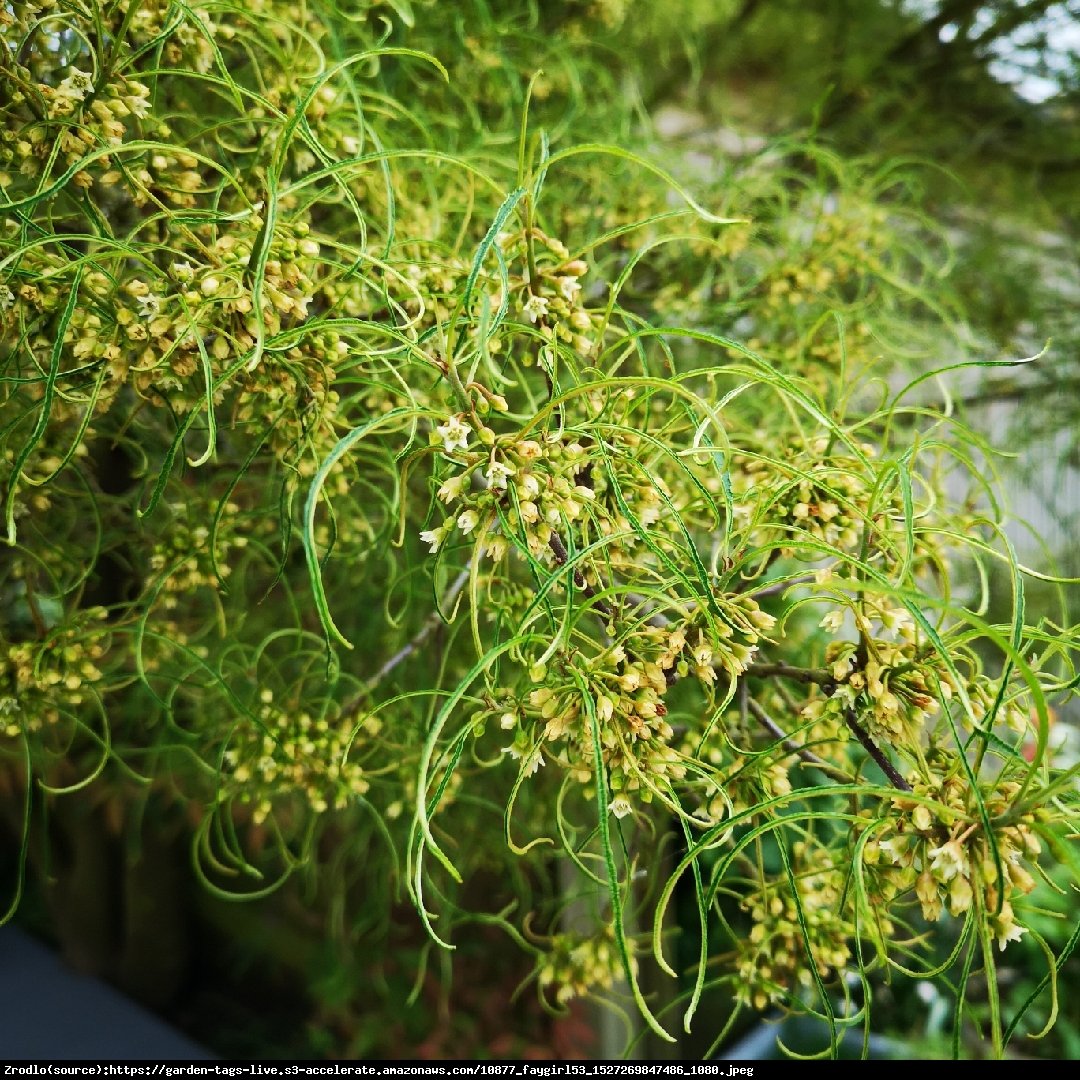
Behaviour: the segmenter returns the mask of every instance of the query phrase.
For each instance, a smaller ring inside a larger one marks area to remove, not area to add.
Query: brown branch
[[[859,723],[854,711],[848,707],[844,713],[846,723],[866,751],[888,778],[893,787],[906,792],[912,792],[912,786],[903,778],[884,753],[873,741],[869,734]]]
[[[549,545],[559,565],[566,565],[569,556],[566,548],[558,534],[552,532],[549,539]],[[573,570],[573,579],[575,584],[589,600],[597,597],[596,590],[587,582],[579,569],[576,566]],[[613,614],[612,608],[603,599],[595,599],[595,607],[609,619]]]
[[[821,685],[826,687],[833,686],[837,680],[828,669],[820,668],[801,668],[781,663],[751,663],[744,671],[749,676],[758,678],[781,677],[804,683]]]
[[[784,748],[794,753],[807,764],[815,767],[843,783],[853,783],[855,779],[842,769],[826,761],[792,739],[783,730],[763,709],[758,703],[748,697],[746,703],[750,711],[766,730],[776,738],[782,740]]]
[[[23,578],[23,582],[28,609],[38,638],[43,639],[47,633],[47,627],[38,604],[30,573]]]
[[[815,574],[804,574],[792,578],[766,584],[762,588],[746,592],[745,595],[751,598],[758,599],[783,592],[791,587],[815,581]]]

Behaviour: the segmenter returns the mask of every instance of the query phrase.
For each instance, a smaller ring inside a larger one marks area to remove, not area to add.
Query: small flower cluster
[[[808,945],[819,976],[824,980],[845,970],[851,959],[850,941],[852,934],[851,922],[840,913],[841,901],[844,894],[845,870],[833,863],[830,851],[800,841],[791,846],[792,873],[798,890],[798,904],[786,875],[747,895],[740,905],[753,922],[749,934],[736,939],[737,999],[761,1011],[771,1004],[784,1003],[791,994],[813,985],[813,973],[807,958]]]
[[[701,777],[689,787],[688,795],[697,803],[692,815],[709,826],[717,825],[731,815],[759,806],[762,802],[791,792],[792,784],[789,771],[794,761],[793,755],[787,754],[780,758],[763,755],[726,754],[715,738],[705,747],[700,746],[700,733],[687,733],[679,750],[685,761],[695,761]],[[730,734],[737,727],[731,716],[724,718],[724,726]]]
[[[645,625],[587,660],[577,653],[572,670],[557,662],[534,666],[529,676],[540,685],[528,694],[524,717],[537,725],[519,723],[512,713],[507,728],[518,731],[514,743],[507,751],[533,771],[543,763],[544,750],[587,789],[592,784],[595,757],[592,728],[584,694],[592,699],[612,798],[609,810],[619,818],[632,813],[636,802],[647,803],[686,775],[684,755],[674,744],[674,735],[664,698],[673,682],[691,673],[710,688],[720,668],[732,679],[744,671],[756,649],[760,634],[773,626],[773,619],[748,596],[734,595],[714,598],[722,617],[700,616],[677,625]]]
[[[907,269],[889,265],[907,245],[901,235],[905,228],[899,221],[890,221],[886,209],[849,194],[836,206],[806,205],[792,216],[796,226],[787,228],[747,253],[741,279],[755,278],[752,324],[747,337],[747,346],[791,368],[797,368],[817,384],[826,388],[842,364],[847,371],[868,366],[881,349],[866,321],[865,309],[880,290],[882,274],[908,277]],[[818,330],[807,333],[824,312],[846,311],[843,336]],[[716,287],[717,296],[725,296],[733,287],[725,280]]]
[[[312,277],[318,275],[320,244],[310,237],[307,222],[278,223],[262,270],[261,311],[256,313],[250,264],[263,222],[258,214],[250,214],[207,246],[203,262],[173,261],[155,286],[137,277],[125,283],[122,302],[114,304],[120,329],[107,340],[129,358],[132,385],[140,394],[161,405],[166,395],[173,406],[186,410],[198,406],[205,394],[203,349],[217,376],[231,363],[251,352],[261,334],[264,339],[305,320],[317,287]],[[238,383],[247,411],[240,419],[266,416],[283,392],[292,391],[299,400],[303,395],[294,372],[312,366],[319,372],[326,362],[311,364],[306,351],[296,348],[266,363],[269,370],[247,374],[247,381]],[[77,339],[76,354],[103,355],[98,348],[88,349],[85,318],[74,321],[70,333]],[[339,362],[343,351],[339,340],[320,343],[329,348],[329,357]]]
[[[972,721],[980,727],[984,726],[998,700],[998,690],[993,680],[982,674],[978,674],[966,684],[968,699],[971,706],[970,718],[966,710],[959,717],[964,724],[971,727]],[[1006,694],[1002,699],[994,716],[996,723],[1004,724],[1007,729],[1015,734],[1029,733],[1032,727],[1031,715],[1021,702],[1018,694],[1014,688],[1013,692]]]
[[[593,703],[612,799],[609,809],[619,818],[633,811],[632,798],[648,803],[655,789],[685,775],[683,763],[671,744],[673,734],[663,697],[669,686],[664,670],[655,659],[644,659],[632,654],[631,649],[652,644],[635,638],[623,644],[613,646],[589,660],[577,658],[578,675],[585,683]],[[525,714],[536,725],[539,740],[551,756],[581,784],[590,789],[594,778],[594,746],[592,729],[580,683],[556,662],[532,668],[531,681],[542,684],[529,693]],[[515,745],[528,745],[529,727],[520,728]],[[542,753],[539,745],[529,752]]]
[[[806,206],[807,218],[799,218],[801,235],[787,236],[789,248],[797,249],[769,267],[766,278],[761,284],[765,311],[773,311],[776,318],[786,308],[814,305],[832,291],[832,295],[854,280],[864,281],[883,270],[882,259],[887,255],[891,238],[886,210],[879,206],[867,205],[849,198],[844,205],[823,213]],[[813,220],[813,227],[808,231],[801,226],[804,220]]]
[[[888,745],[908,747],[917,745],[926,722],[940,707],[935,688],[939,686],[942,696],[950,697],[955,689],[953,680],[937,653],[920,646],[912,639],[892,642],[878,638],[866,640],[865,646],[849,641],[831,642],[825,653],[826,662],[836,684],[829,697],[813,697],[802,711],[803,720],[819,722],[827,717],[842,719],[844,712],[851,711],[874,739]]]
[[[200,506],[198,501],[190,499],[171,501],[168,508],[171,518],[170,527],[157,536],[148,559],[149,568],[156,575],[162,575],[163,604],[166,609],[176,608],[183,594],[204,586],[217,586],[218,577],[227,578],[232,570],[228,560],[231,554],[246,547],[249,537],[239,534],[236,520],[241,508],[234,501],[226,504],[214,537],[215,550],[211,551],[211,530],[216,506]]]
[[[752,596],[738,593],[726,594],[714,593],[707,605],[702,603],[692,618],[670,630],[667,638],[665,656],[676,660],[674,671],[680,678],[692,673],[702,683],[711,688],[719,669],[726,674],[728,681],[734,681],[746,671],[757,652],[761,641],[774,627],[776,619],[763,610]]]
[[[736,753],[731,759],[720,782],[733,812],[738,813],[780,796],[789,794],[793,789],[789,772],[796,758],[789,754],[779,759],[772,756],[747,757]],[[714,802],[709,804],[710,813],[714,815],[718,808]]]
[[[11,62],[4,72],[7,94],[0,115],[0,184],[9,189],[16,178],[40,183],[45,168],[79,166],[69,181],[76,196],[93,188],[104,203],[113,206],[126,197],[117,190],[121,177],[135,184],[142,202],[163,200],[180,205],[191,205],[183,189],[203,186],[193,157],[159,152],[140,158],[125,153],[122,167],[111,153],[100,154],[140,136],[166,143],[171,133],[168,125],[150,115],[151,90],[128,62],[132,50],[157,43],[160,62],[171,68],[189,64],[200,72],[209,71],[215,54],[209,34],[231,35],[233,27],[216,25],[204,8],[186,10],[181,17],[168,2],[127,0],[104,7],[61,5],[54,0],[9,5],[0,16],[0,35]],[[112,56],[92,50],[93,42],[111,42]],[[189,163],[181,167],[197,177],[194,184],[175,167],[185,156]],[[169,166],[150,164],[155,157],[169,157]]]
[[[1026,931],[1015,918],[1012,900],[1031,892],[1037,882],[1022,862],[1034,862],[1042,849],[1034,830],[1035,814],[1023,814],[1013,823],[994,828],[994,839],[1000,860],[1002,879],[981,823],[972,817],[977,813],[969,784],[957,773],[936,776],[929,782],[913,778],[913,799],[896,794],[892,801],[896,814],[864,847],[864,862],[871,870],[875,901],[886,904],[913,889],[924,919],[936,923],[945,911],[956,917],[968,911],[979,893],[981,909],[989,913],[993,932],[1002,950]],[[991,821],[1007,813],[1021,785],[1008,780],[992,790],[981,792]]]
[[[525,544],[533,557],[549,563],[557,560],[551,548],[552,536],[581,521],[596,498],[596,491],[580,481],[586,473],[589,458],[582,444],[559,436],[534,438],[496,437],[486,426],[475,432],[462,415],[453,415],[433,429],[431,439],[459,468],[439,485],[438,497],[453,512],[442,524],[420,535],[434,553],[456,529],[466,536],[475,531],[486,555],[498,561],[511,547],[506,532]],[[483,449],[472,449],[474,436]]]
[[[69,448],[60,446],[58,429],[50,429],[21,468],[22,476],[39,482],[19,484],[13,504],[13,516],[17,522],[24,519],[37,520],[52,506],[57,495],[56,489],[41,481],[56,474],[63,464],[62,454]],[[16,458],[15,448],[5,444],[0,451],[0,464],[7,475],[11,476]],[[84,464],[89,453],[85,443],[81,443],[73,449],[72,460],[78,464]]]
[[[354,732],[359,727],[367,737],[375,737],[382,725],[372,716],[359,723],[351,720],[343,723],[323,716],[314,716],[294,704],[278,705],[271,690],[263,689],[254,719],[241,722],[234,730],[223,756],[226,783],[242,804],[253,806],[252,820],[256,826],[297,798],[305,808],[317,814],[347,808],[355,797],[365,795],[370,787],[364,768],[350,758]]]
[[[97,690],[104,677],[100,665],[108,648],[107,629],[104,624],[106,613],[102,607],[84,611],[47,635],[43,640],[26,641],[0,646],[0,734],[8,738],[16,738],[49,731],[65,717],[84,715],[86,702]]]
[[[588,264],[583,259],[571,259],[567,246],[534,227],[530,230],[500,234],[497,241],[509,266],[519,271],[509,279],[510,294],[519,320],[549,331],[560,341],[570,345],[581,355],[589,355],[594,344],[589,334],[596,322],[596,317],[584,307],[581,279],[588,271]]]
[[[258,334],[266,338],[304,322],[321,274],[320,245],[310,237],[307,222],[278,223],[264,270],[261,328],[256,316],[248,268],[260,223],[257,217],[235,225],[205,246],[201,261],[171,260],[155,276],[134,274],[121,282],[96,269],[82,276],[79,300],[67,325],[61,373],[102,367],[102,383],[93,403],[98,416],[115,407],[123,389],[130,388],[153,405],[182,413],[205,407],[207,378],[218,379],[254,348]],[[337,398],[329,386],[348,352],[348,344],[334,330],[320,329],[292,347],[274,350],[257,370],[239,372],[232,380],[237,424],[262,426],[277,418],[273,441],[283,454],[307,438],[320,453],[332,445]],[[66,304],[71,286],[61,258],[46,249],[33,249],[24,257],[21,284],[0,288],[0,323],[28,325],[28,344],[47,355],[52,346],[51,323]],[[77,405],[61,400],[53,404],[53,420],[59,422],[77,414]],[[42,388],[34,382],[23,393],[40,395]],[[214,404],[221,405],[226,390],[218,389]]]
[[[884,504],[870,505],[876,483],[874,473],[862,460],[833,448],[828,435],[807,439],[795,438],[786,445],[781,456],[773,458],[767,453],[735,453],[731,465],[731,482],[736,501],[736,520],[751,533],[754,543],[764,542],[775,529],[795,541],[805,538],[817,543],[807,558],[821,558],[824,548],[855,552],[862,543],[864,532],[881,528],[882,517],[903,513],[895,498],[887,498]],[[877,452],[870,444],[860,444],[859,449],[870,459]],[[784,548],[782,554],[794,556],[796,547]],[[719,482],[714,478],[711,484],[719,491]]]
[[[60,158],[66,166],[73,166],[101,147],[119,147],[127,140],[130,125],[148,115],[150,89],[145,83],[115,74],[107,85],[95,87],[93,74],[72,64],[56,86],[37,81],[25,94],[15,94],[0,143],[0,176],[5,177],[5,187],[14,181],[13,172],[26,181],[39,177],[55,142],[59,144]],[[98,180],[104,184],[114,183],[119,174],[113,166],[110,154],[98,156],[74,173],[71,180],[76,189],[88,189]],[[28,87],[32,83],[27,69],[21,71]],[[35,123],[34,111],[44,114]]]
[[[623,975],[623,967],[616,944],[614,932],[610,926],[606,926],[590,935],[569,932],[554,935],[550,943],[550,949],[539,960],[538,981],[542,990],[553,988],[556,1003],[561,1006],[578,997],[583,997],[595,992],[611,990]],[[636,961],[631,953],[631,969],[636,972]]]

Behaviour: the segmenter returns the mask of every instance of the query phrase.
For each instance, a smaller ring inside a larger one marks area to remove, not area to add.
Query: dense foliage
[[[782,141],[697,174],[637,131],[631,62],[589,41],[622,26],[626,5],[444,5],[48,0],[4,6],[1,282],[6,551],[1,567],[0,755],[28,860],[33,812],[93,791],[117,829],[138,836],[147,816],[180,814],[204,889],[254,902],[294,879],[338,883],[326,918],[372,928],[404,893],[435,945],[449,949],[494,925],[531,958],[535,987],[553,1009],[592,992],[625,1004],[661,1037],[705,1023],[718,1043],[742,1011],[779,1007],[824,1018],[826,1053],[847,1026],[870,1030],[874,987],[885,977],[937,978],[955,997],[956,1050],[967,1011],[999,1054],[1034,1003],[1052,1023],[1060,958],[1038,929],[1033,890],[1069,867],[1076,776],[1057,768],[1048,741],[1054,711],[1073,693],[1075,633],[1054,616],[1026,619],[1024,568],[1012,552],[992,479],[994,449],[956,417],[951,398],[965,364],[948,364],[956,332],[945,236],[918,210],[913,172],[842,160],[812,143]],[[1005,1014],[995,984],[999,956],[1027,934],[1046,954],[1036,991]],[[697,1016],[703,992],[730,991],[729,1017]],[[669,917],[677,895],[690,895],[696,920],[678,929]],[[646,967],[672,978],[667,998],[641,990]]]

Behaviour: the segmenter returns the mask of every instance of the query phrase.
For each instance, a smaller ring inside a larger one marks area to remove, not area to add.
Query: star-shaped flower
[[[160,313],[162,298],[155,294],[149,292],[137,299],[139,307],[139,317],[145,319],[151,319]]]
[[[443,525],[435,529],[422,531],[420,534],[421,541],[429,545],[429,552],[434,553],[438,551],[444,540],[448,530],[446,522]]]
[[[958,873],[967,872],[968,860],[963,847],[958,840],[953,839],[938,847],[930,849],[927,853],[931,859],[931,869],[938,872],[940,880],[949,881]]]
[[[523,306],[523,312],[531,323],[535,323],[540,318],[545,317],[548,311],[549,302],[546,298],[536,295],[530,295],[528,299]]]
[[[514,469],[506,464],[496,461],[491,461],[485,474],[491,488],[495,490],[506,490],[508,478],[514,475]]]
[[[445,423],[436,427],[436,432],[442,440],[445,452],[451,453],[456,449],[467,450],[469,443],[470,429],[462,420],[459,414],[451,417]]]

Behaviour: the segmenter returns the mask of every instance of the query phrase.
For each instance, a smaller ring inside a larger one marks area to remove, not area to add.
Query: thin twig
[[[815,580],[815,574],[806,574],[792,578],[767,584],[761,588],[745,593],[749,597],[758,599],[780,593],[794,586],[811,582]]]
[[[851,783],[855,780],[845,771],[821,758],[789,737],[783,730],[764,710],[757,702],[748,697],[746,703],[749,709],[762,726],[776,738],[783,740],[783,747],[796,754],[806,763],[832,776],[843,783]]]
[[[746,674],[755,678],[781,677],[804,683],[830,686],[835,684],[836,679],[828,669],[820,668],[801,668],[782,663],[752,663],[746,667]]]
[[[565,565],[568,560],[568,552],[560,537],[553,531],[549,539],[549,545],[559,565]],[[573,579],[575,584],[588,599],[595,599],[597,594],[595,589],[587,582],[579,569],[575,567],[573,571]],[[611,607],[603,599],[596,599],[595,607],[608,618],[612,617],[613,612]]]
[[[342,705],[342,719],[357,713],[376,685],[400,664],[411,656],[423,643],[436,627],[443,623],[439,610],[431,613],[415,636],[384,663],[365,683],[363,689]],[[469,579],[470,574],[469,570],[462,570],[454,580],[443,598],[442,607],[447,607],[453,603]]]
[[[637,593],[630,592],[624,594],[626,601],[639,610],[636,614],[640,616],[646,624],[655,628],[663,629],[670,625],[671,620],[656,607],[649,607],[649,602],[647,598]]]
[[[47,633],[47,628],[38,604],[30,573],[23,578],[27,606],[38,638],[43,639]]]
[[[848,708],[844,714],[847,725],[867,752],[888,778],[893,787],[906,792],[912,792],[912,787],[901,775],[892,764],[884,753],[873,741],[869,734],[859,723],[854,710]]]

